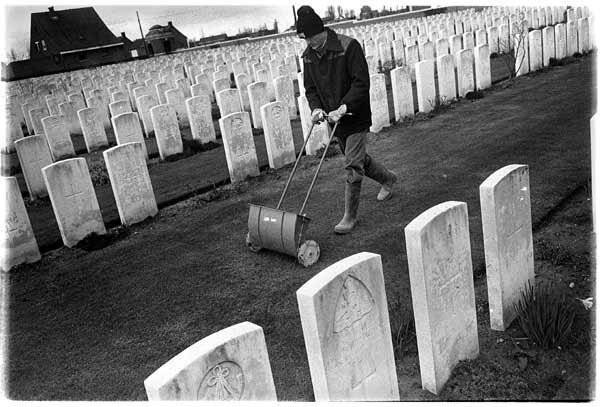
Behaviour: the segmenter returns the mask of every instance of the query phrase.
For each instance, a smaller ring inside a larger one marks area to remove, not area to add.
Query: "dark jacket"
[[[343,139],[351,134],[367,130],[372,123],[369,93],[370,81],[368,67],[363,51],[357,40],[341,34],[337,34],[330,29],[326,29],[328,34],[325,44],[325,54],[320,58],[316,51],[308,46],[302,55],[304,66],[304,81],[305,91],[311,111],[317,108],[321,108],[327,113],[336,109],[344,103],[347,107],[347,112],[352,113],[352,116],[345,116],[340,121],[335,135]]]

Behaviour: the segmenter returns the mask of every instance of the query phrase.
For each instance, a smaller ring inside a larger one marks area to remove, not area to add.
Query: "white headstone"
[[[183,92],[178,88],[174,89],[171,89],[165,92],[167,103],[173,107],[180,128],[184,128],[189,127],[189,120],[185,106],[185,98]]]
[[[76,108],[76,104],[72,102],[59,103],[60,116],[61,115],[64,117],[68,130],[71,135],[77,135],[82,134],[82,131],[77,114]]]
[[[109,108],[111,117],[117,116],[118,115],[122,113],[125,113],[132,112],[131,106],[129,102],[129,100],[118,100],[120,101],[113,102],[109,104]]]
[[[346,258],[328,267],[306,282],[296,293],[315,398],[316,402],[333,401],[399,401],[399,394],[381,259],[380,255],[364,252]]]
[[[390,127],[390,122],[387,95],[385,80],[385,74],[376,74],[370,76],[370,90],[369,88],[372,124],[369,131],[376,133],[380,131],[385,127]]]
[[[176,113],[172,106],[168,104],[162,104],[152,108],[150,111],[157,144],[160,157],[163,161],[167,157],[173,155],[178,154],[183,152],[183,144],[179,127],[178,125]]]
[[[434,59],[429,59],[420,62],[415,65],[417,99],[419,112],[426,113],[430,112],[435,108],[436,104],[435,77],[434,79]]]
[[[529,45],[529,51],[530,71],[536,71],[541,69],[543,65],[542,52],[542,34],[540,30],[533,30],[528,33],[529,39],[528,37]]]
[[[288,115],[291,120],[298,118],[298,110],[296,106],[296,98],[294,92],[294,86],[292,81],[289,75],[284,76],[280,76],[274,79],[276,100],[284,103],[288,110]]]
[[[200,94],[204,94],[208,95],[211,99],[211,101],[215,101],[215,97],[213,92],[212,85],[210,80],[206,74],[198,74],[195,78],[196,85],[193,86],[191,90],[192,92],[192,96],[199,96]]]
[[[43,197],[48,195],[47,189],[43,179],[41,169],[46,166],[52,164],[52,157],[44,134],[25,137],[15,142],[15,146],[21,168],[29,193],[31,199],[33,200],[38,197]]]
[[[586,18],[579,18],[577,21],[578,37],[577,35],[578,41],[578,52],[582,54],[586,53],[591,50],[590,43],[590,29],[589,20],[586,16]]]
[[[544,67],[548,67],[550,63],[550,58],[555,58],[555,40],[554,27],[550,26],[546,27],[542,30],[542,43],[543,65]]]
[[[315,125],[305,148],[307,155],[314,155],[329,142],[329,126],[326,121],[320,123]],[[302,95],[297,98],[300,114],[304,141],[309,137],[309,133],[311,126],[311,112],[308,101],[305,95]]]
[[[416,45],[412,45],[405,48],[406,61],[406,65],[409,67],[411,75],[411,80],[415,82],[415,74],[414,67],[417,62],[419,62],[418,46]]]
[[[529,171],[527,165],[509,165],[493,173],[479,186],[485,251],[487,284],[491,329],[504,331],[516,317],[514,307],[521,298],[521,292],[526,289],[528,283],[535,284],[529,179]]]
[[[195,343],[164,364],[147,378],[144,384],[149,401],[170,400],[209,400],[234,402],[247,400],[276,401],[277,397],[263,331],[260,327],[249,322],[243,322],[219,331]]]
[[[42,172],[51,201],[54,212],[64,245],[71,248],[91,233],[102,234],[107,233],[104,224],[85,158],[72,158],[57,162],[43,168]]]
[[[134,112],[130,112],[128,113],[123,113],[112,118],[112,122],[116,140],[118,145],[122,145],[128,143],[137,142],[141,144],[145,158],[148,158],[148,154],[138,114]]]
[[[459,97],[464,97],[468,91],[474,91],[474,71],[473,66],[474,62],[473,51],[472,49],[465,49],[460,51],[456,54],[458,89]]]
[[[410,69],[405,66],[393,69],[390,73],[394,107],[395,121],[403,121],[405,117],[413,117],[415,111],[414,106],[412,84],[410,76]]]
[[[489,46],[486,44],[474,47],[475,74],[476,84],[476,89],[480,90],[490,88],[492,84],[491,81],[491,68]]]
[[[142,221],[148,217],[156,216],[158,210],[146,163],[143,149],[141,143],[132,142],[120,145],[104,151],[103,155],[120,218],[122,224],[128,226]]]
[[[32,127],[33,131],[33,134],[43,134],[44,132],[42,124],[42,119],[50,116],[47,107],[36,107],[29,110],[29,114]]]
[[[258,163],[249,115],[247,112],[241,112],[231,114],[219,119],[219,123],[230,177],[232,183],[242,181],[248,176],[256,176],[260,174]]]
[[[203,143],[213,142],[216,141],[216,136],[211,114],[211,106],[210,97],[207,95],[201,95],[190,98],[186,100],[186,107],[190,123],[190,127],[193,139],[196,139]]]
[[[295,151],[291,125],[287,107],[283,102],[277,101],[266,104],[261,107],[261,117],[264,128],[264,133],[269,164],[270,167],[277,169],[295,161]]]
[[[566,28],[566,24],[558,24],[554,26],[555,36],[555,55],[558,60],[565,58],[567,55],[567,49]]]
[[[42,124],[49,148],[54,161],[57,161],[66,158],[75,156],[75,152],[71,138],[63,116],[49,116],[42,119]]]
[[[437,56],[437,71],[438,77],[439,99],[441,104],[448,103],[456,99],[457,95],[456,90],[455,68],[453,55],[447,54],[445,55]]]
[[[99,112],[98,108],[93,107],[91,108],[86,108],[82,109],[77,112],[78,118],[88,153],[109,145],[105,129],[98,117],[99,117]]]
[[[24,263],[31,263],[40,260],[41,256],[23,200],[16,177],[2,177],[0,179],[0,189],[3,193],[4,205],[3,209],[4,215],[4,229],[1,235],[0,242],[0,269],[6,273],[14,266]]]
[[[265,104],[269,103],[269,99],[267,91],[267,82],[254,82],[248,86],[248,91],[251,110],[252,119],[253,127],[257,129],[262,129],[263,127],[260,115],[260,108]]]
[[[154,132],[154,130],[150,113],[151,108],[158,105],[157,99],[155,95],[141,95],[136,101],[138,109],[138,113],[141,119],[145,136],[148,137]]]
[[[243,111],[242,110],[241,99],[240,91],[237,89],[229,88],[220,91],[216,93],[216,99],[220,112],[220,117],[223,117],[229,114]]]
[[[504,54],[510,52],[512,45],[510,39],[510,29],[508,24],[502,24],[499,28],[499,33],[498,37],[499,43],[499,53]]]
[[[435,206],[424,212],[408,224],[405,229],[406,245],[414,316],[419,358],[422,387],[435,394],[439,394],[451,374],[453,368],[460,360],[477,358],[479,350],[470,243],[467,209],[466,203],[449,201]]]

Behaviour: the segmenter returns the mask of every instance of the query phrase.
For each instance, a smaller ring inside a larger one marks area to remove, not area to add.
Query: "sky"
[[[157,24],[166,25],[169,20],[184,34],[191,39],[224,33],[234,35],[245,28],[257,28],[265,23],[268,28],[272,28],[274,20],[278,21],[280,32],[293,25],[292,5],[298,7],[305,4],[311,5],[319,15],[324,15],[328,5],[336,7],[340,5],[345,9],[355,9],[357,16],[362,5],[368,5],[374,9],[403,7],[408,3],[395,0],[303,0],[299,2],[281,1],[203,1],[187,2],[176,0],[177,6],[166,6],[157,1],[147,1],[143,2],[125,1],[117,6],[107,2],[63,2],[59,4],[34,2],[6,4],[4,11],[6,32],[4,45],[6,53],[12,48],[20,55],[27,57],[26,52],[29,42],[30,16],[31,12],[46,12],[49,6],[54,6],[56,10],[89,6],[93,6],[108,27],[117,37],[124,31],[129,39],[141,38],[135,11],[139,12],[142,28],[145,35],[151,26]],[[418,0],[410,3],[417,4]]]

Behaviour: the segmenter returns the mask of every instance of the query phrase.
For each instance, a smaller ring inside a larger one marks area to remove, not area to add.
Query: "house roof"
[[[96,12],[93,7],[88,7],[55,11],[52,6],[47,12],[31,13],[31,25],[30,50],[34,51],[34,43],[43,39],[50,54],[115,44],[122,41],[111,32]]]

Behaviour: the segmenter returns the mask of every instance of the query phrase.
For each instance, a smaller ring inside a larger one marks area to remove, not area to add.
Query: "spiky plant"
[[[515,306],[518,322],[525,335],[540,347],[547,349],[555,347],[563,343],[569,335],[575,318],[575,311],[572,300],[550,283],[546,284],[540,284],[534,287],[529,282],[527,287],[521,294],[521,298]]]

